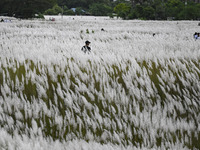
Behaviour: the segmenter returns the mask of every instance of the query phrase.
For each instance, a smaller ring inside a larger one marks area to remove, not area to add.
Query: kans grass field
[[[104,17],[90,17],[72,16],[56,17],[56,21],[49,21],[50,16],[46,16],[46,20],[16,20],[11,18],[11,22],[0,22],[0,142],[0,150],[129,150],[166,149],[175,150],[191,149],[196,150],[200,149],[200,40],[194,40],[193,36],[194,32],[200,32],[200,28],[197,21],[144,21],[136,20],[126,21],[118,19],[111,19]],[[92,52],[86,55],[80,50],[86,40],[91,41]],[[102,27],[106,31],[101,31]]]

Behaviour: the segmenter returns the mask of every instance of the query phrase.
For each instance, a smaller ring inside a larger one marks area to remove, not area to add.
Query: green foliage
[[[121,17],[123,19],[127,19],[131,9],[131,6],[125,3],[122,3],[118,4],[118,5],[114,7],[114,11],[117,15],[117,17]]]
[[[195,20],[199,18],[200,18],[200,5],[190,1],[187,3],[183,2],[185,1],[175,0],[170,0],[165,2],[160,0],[156,0],[152,2],[145,2],[141,3],[141,1],[135,1],[135,4],[128,15],[129,20],[130,19],[141,19],[141,18],[149,20],[150,19],[154,19],[158,20],[161,19],[163,20],[168,18],[169,17],[178,20],[191,20],[189,19]]]
[[[200,16],[200,4],[197,4],[193,2],[184,3],[184,2],[177,0],[171,0],[166,3],[166,16],[170,17],[174,17],[175,19],[182,20],[186,20],[184,19],[188,20],[192,19],[195,20],[199,18]]]
[[[115,14],[111,13],[110,13],[107,15],[111,18],[114,18]]]
[[[143,16],[143,7],[139,4],[137,4],[135,9],[136,13],[136,15],[138,18],[142,18]]]
[[[188,3],[187,7],[186,5],[184,11],[185,15],[185,19],[189,20],[190,19],[194,19],[195,20],[199,18],[200,18],[200,4],[197,4],[192,2],[188,2]],[[183,18],[182,16],[181,19]]]
[[[56,0],[22,0],[1,0],[0,7],[0,13],[5,13],[9,16],[14,16],[18,18],[31,18],[35,17],[35,14],[43,13],[45,10],[51,7],[56,4]]]
[[[128,19],[134,19],[138,18],[137,15],[137,14],[136,10],[132,9],[131,10],[128,16]]]
[[[62,13],[62,8],[60,7],[56,4],[55,6],[52,7],[54,8],[46,10],[44,14],[47,15],[59,15],[57,14]]]
[[[192,1],[188,1],[187,4],[182,0],[169,0],[165,1],[161,0],[148,1],[134,0],[126,1],[128,0],[118,0],[114,1],[110,0],[95,0],[97,1],[91,0],[0,0],[0,14],[3,15],[14,16],[20,18],[30,18],[35,17],[35,14],[41,14],[56,15],[62,13],[65,15],[84,15],[107,16],[114,17],[113,12],[117,13],[117,17],[124,19],[142,19],[140,18],[147,19],[157,19],[155,20],[161,19],[163,20],[169,18],[167,17],[173,18],[179,20],[195,20],[200,18],[200,4]],[[76,8],[76,12],[72,12],[71,8]],[[63,12],[62,10],[63,7]]]
[[[36,15],[35,18],[39,18],[44,19],[44,15],[40,13]]]
[[[74,15],[75,14],[71,9],[67,9],[69,8],[65,5],[63,7],[62,5],[63,11],[63,15]]]
[[[62,8],[60,7],[56,4],[53,8],[53,11],[54,9],[56,13],[62,13]]]
[[[65,13],[62,14],[67,15],[75,15],[74,11],[70,9],[69,9],[63,12]]]
[[[107,15],[112,13],[112,8],[109,6],[105,4],[101,3],[93,3],[93,4],[89,6],[89,11],[92,15],[97,16],[107,16]]]
[[[150,6],[146,6],[148,7],[144,7],[143,12],[144,15],[142,15],[146,18],[144,19],[149,19],[153,20],[155,17],[154,13],[155,15],[155,10]]]
[[[167,17],[176,17],[174,18],[178,19],[177,16],[184,8],[184,4],[179,0],[169,0],[166,4],[166,13]]]
[[[151,3],[151,7],[155,10],[155,19],[157,20],[158,19],[162,19],[162,20],[166,19],[165,14],[165,7],[166,7],[164,2],[160,0],[156,0]]]
[[[139,4],[138,3],[135,7],[135,9],[131,9],[131,10],[128,16],[129,19],[136,19],[140,18],[140,19],[144,18],[144,8]]]
[[[55,15],[56,13],[53,9],[49,9],[47,10],[46,10],[44,14],[47,15]]]
[[[69,7],[70,8],[75,8],[80,7],[86,9],[86,10],[89,9],[90,5],[94,4],[95,3],[101,3],[105,4],[109,6],[111,3],[111,1],[109,0],[58,0],[58,4],[61,5],[65,5]]]
[[[84,10],[80,7],[77,7],[75,12],[77,16],[78,15],[83,15],[84,14]]]

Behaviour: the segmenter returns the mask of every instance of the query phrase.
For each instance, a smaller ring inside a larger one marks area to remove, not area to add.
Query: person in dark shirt
[[[90,49],[89,44],[92,42],[86,41],[85,44],[81,49],[84,53],[90,53],[91,51],[91,47]]]

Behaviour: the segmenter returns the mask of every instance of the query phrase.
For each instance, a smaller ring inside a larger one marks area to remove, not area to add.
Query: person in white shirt
[[[194,40],[199,39],[200,35],[199,37],[199,33],[195,32],[194,35],[194,39],[196,39]]]

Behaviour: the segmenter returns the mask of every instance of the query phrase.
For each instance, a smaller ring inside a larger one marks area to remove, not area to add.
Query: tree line
[[[131,0],[0,0],[0,15],[4,15],[13,16],[20,18],[31,18],[36,17],[35,14],[39,14],[37,16],[41,17],[44,15],[56,15],[60,14],[65,15],[85,15],[104,16],[108,16],[112,17],[116,16],[125,19],[132,19],[155,20],[164,20],[168,19],[179,20],[195,20],[200,19],[200,3],[198,3],[199,0],[194,1],[190,0]]]

